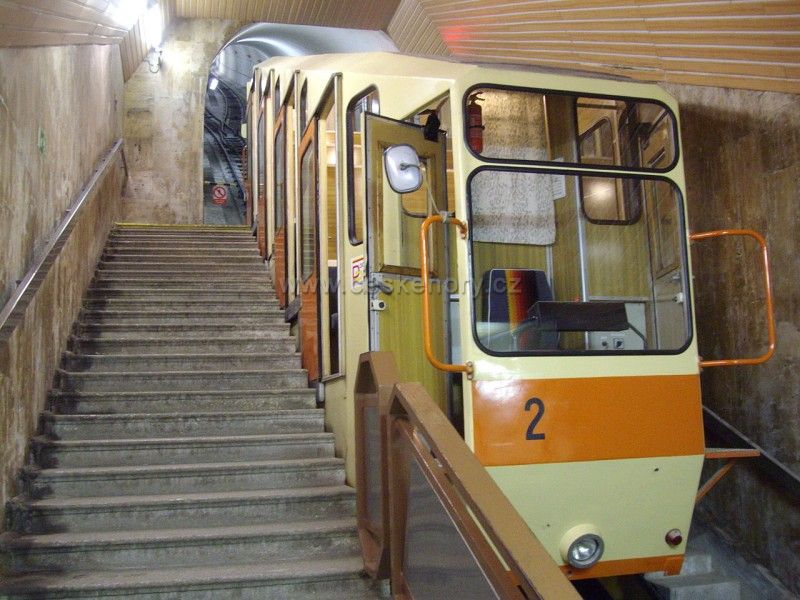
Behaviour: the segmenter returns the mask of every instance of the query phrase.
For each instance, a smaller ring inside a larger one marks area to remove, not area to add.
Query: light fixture
[[[586,524],[571,528],[563,537],[560,546],[562,558],[571,566],[578,569],[586,569],[597,563],[603,555],[604,549],[604,542],[594,526]]]
[[[160,70],[162,54],[162,48],[154,48],[149,51],[146,59],[151,73],[156,73]]]
[[[155,1],[150,3],[144,16],[144,20],[143,24],[144,28],[145,40],[148,47],[152,49],[159,49],[162,41],[164,24],[161,8],[158,2]]]
[[[219,82],[218,78],[212,75],[209,79],[208,87],[210,91],[213,91],[217,89]]]
[[[147,8],[147,4],[146,0],[123,0],[111,4],[108,9],[110,18],[127,30],[133,27]]]

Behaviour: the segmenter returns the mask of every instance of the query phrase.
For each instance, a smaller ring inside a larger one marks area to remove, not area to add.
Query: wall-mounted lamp
[[[150,72],[155,74],[160,69],[163,50],[161,46],[164,26],[162,10],[157,0],[149,0],[146,11],[143,17],[143,24],[145,40],[150,50],[147,56],[147,60]]]
[[[148,63],[149,69],[151,73],[155,73],[159,72],[161,64],[162,54],[163,50],[159,47],[157,48],[153,48],[148,54],[146,59]]]

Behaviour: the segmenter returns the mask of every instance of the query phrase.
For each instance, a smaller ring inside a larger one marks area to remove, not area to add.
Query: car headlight
[[[604,541],[594,527],[590,525],[579,525],[569,530],[564,536],[560,545],[561,554],[563,559],[574,568],[583,569],[589,568],[599,561],[604,551]]]

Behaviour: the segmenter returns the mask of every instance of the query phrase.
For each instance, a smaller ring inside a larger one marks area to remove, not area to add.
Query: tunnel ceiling
[[[651,81],[719,86],[800,93],[800,4],[799,0],[731,1],[699,0],[689,1],[621,0],[533,0],[513,2],[500,2],[489,0],[403,0],[388,32],[402,51],[413,52],[436,45],[438,36],[450,54],[475,60],[537,64],[610,73]]]
[[[302,1],[270,0],[163,0],[167,17],[228,19],[242,22],[270,22],[386,30],[402,51],[427,54],[450,54],[472,60],[537,64],[618,74],[644,80],[800,93],[800,0],[669,0],[526,0],[508,3],[501,0],[306,0]],[[137,36],[126,34],[132,24],[124,19],[126,6],[147,0],[1,0],[0,5],[0,45],[11,46],[86,43],[119,43],[125,38],[124,46],[137,46]],[[123,49],[123,63],[127,52],[132,65],[138,65],[140,52]]]
[[[177,16],[187,18],[217,18],[251,22],[287,23],[365,29],[386,29],[397,7],[400,0],[254,0],[233,2],[222,0],[173,0]]]

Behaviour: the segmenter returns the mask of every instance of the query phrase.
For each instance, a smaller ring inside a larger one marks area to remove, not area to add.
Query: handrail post
[[[360,355],[355,387],[355,432],[357,524],[364,568],[368,575],[374,579],[383,579],[390,576],[389,552],[390,548],[389,499],[387,433],[387,417],[393,389],[399,378],[398,370],[391,352],[371,352]],[[379,448],[369,447],[367,411],[376,411],[379,431]],[[370,514],[369,491],[377,485],[380,489],[380,515]],[[368,468],[368,453],[378,452],[379,473],[370,472]]]
[[[461,220],[454,218],[445,218],[440,214],[428,216],[423,222],[420,229],[420,246],[422,290],[422,313],[423,345],[426,358],[438,370],[454,373],[463,372],[471,379],[474,371],[474,365],[469,361],[464,364],[449,364],[438,360],[432,349],[429,299],[430,295],[430,284],[428,258],[427,235],[430,226],[434,223],[452,224],[458,228],[462,240],[467,238],[467,225]]]
[[[762,235],[755,231],[748,229],[723,229],[689,234],[689,240],[693,242],[714,238],[732,236],[746,236],[755,239],[761,248],[762,262],[764,269],[764,284],[767,322],[768,348],[766,352],[759,356],[751,358],[725,359],[710,360],[706,361],[701,360],[699,364],[701,368],[709,367],[751,365],[762,364],[771,358],[775,350],[776,338],[773,297],[771,287],[771,278],[768,253],[766,242]]]

